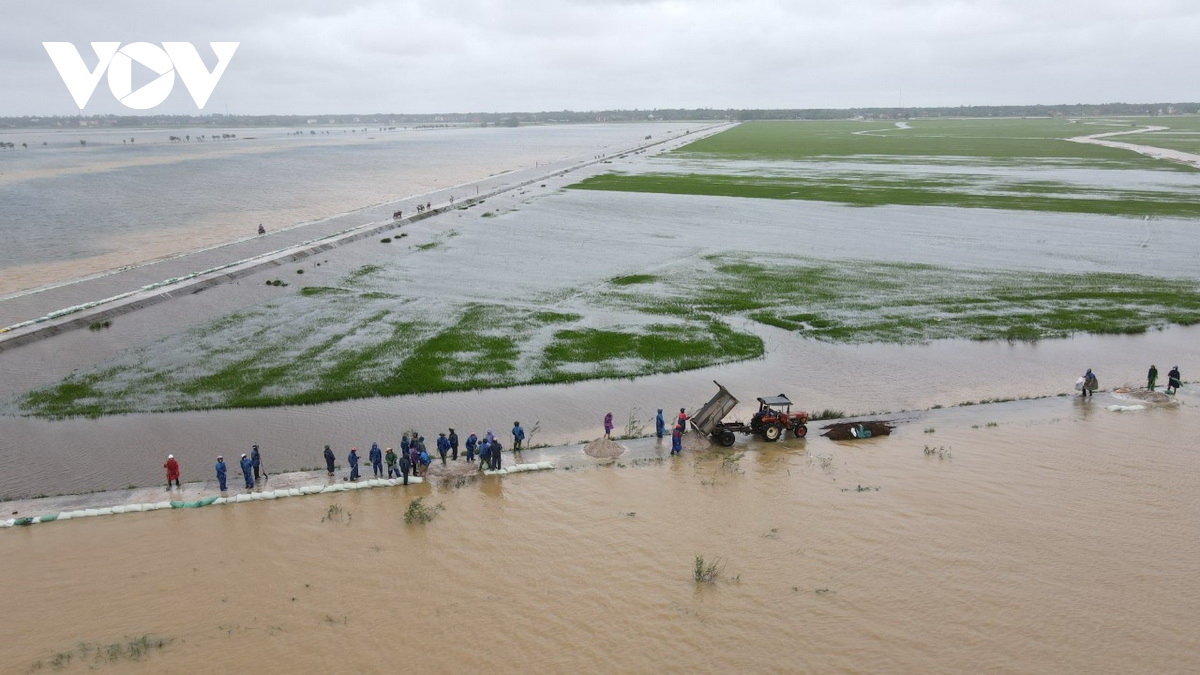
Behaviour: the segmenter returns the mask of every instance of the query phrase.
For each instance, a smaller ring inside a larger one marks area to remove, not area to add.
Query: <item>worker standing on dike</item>
[[[169,491],[171,487],[172,481],[174,481],[176,487],[180,487],[180,468],[178,463],[173,454],[169,454],[164,466],[166,470],[167,480],[167,490]]]
[[[383,475],[383,463],[382,452],[377,442],[373,442],[369,454],[369,460],[372,466],[373,472],[373,477],[377,478]]]
[[[324,449],[324,456],[326,463],[327,471],[330,476],[334,475],[335,471],[335,456],[329,445],[327,444]]]
[[[436,442],[436,447],[443,465],[446,466],[447,462],[447,455],[450,448],[450,444],[444,432],[441,432]]]
[[[352,447],[348,456],[348,461],[350,468],[350,472],[349,481],[356,481],[359,477],[359,458],[356,447]]]
[[[410,459],[408,453],[401,453],[398,460],[399,466],[399,471],[402,476],[404,485],[408,485],[409,481],[409,475],[413,467]]]
[[[387,475],[388,479],[395,477],[399,477],[399,471],[396,465],[397,463],[397,456],[393,448],[388,447],[385,456],[385,460],[387,468]]]
[[[254,444],[250,455],[255,482],[260,482],[260,472],[262,464],[261,456],[258,445]]]
[[[475,433],[471,433],[467,438],[465,442],[466,456],[466,461],[472,463],[474,462],[476,449],[478,442],[478,438]]]
[[[244,478],[246,489],[253,489],[255,484],[253,479],[252,462],[245,453],[242,453],[240,461],[240,465]]]
[[[227,491],[227,468],[222,456],[218,456],[215,466],[215,471],[219,486],[219,490],[223,493]]]

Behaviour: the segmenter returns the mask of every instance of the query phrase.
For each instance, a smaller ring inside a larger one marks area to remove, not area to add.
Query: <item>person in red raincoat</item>
[[[170,489],[173,480],[177,488],[180,487],[180,468],[178,463],[173,454],[169,454],[166,462],[164,465],[167,475],[168,489]]]

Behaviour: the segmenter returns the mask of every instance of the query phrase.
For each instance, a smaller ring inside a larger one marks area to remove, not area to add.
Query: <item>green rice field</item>
[[[824,201],[865,207],[887,205],[940,206],[1099,214],[1136,217],[1200,218],[1200,191],[1193,185],[1153,176],[1196,169],[1124,150],[1067,141],[1071,137],[1141,128],[1153,120],[1074,121],[1059,119],[998,119],[994,120],[914,120],[901,123],[869,121],[747,123],[690,144],[648,164],[644,171],[607,173],[591,177],[571,186],[578,189]],[[1189,135],[1196,119],[1187,119],[1184,130],[1118,136],[1114,140],[1195,150],[1200,136]]]

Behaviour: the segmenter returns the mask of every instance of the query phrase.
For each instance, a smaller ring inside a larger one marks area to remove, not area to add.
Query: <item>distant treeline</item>
[[[0,117],[0,128],[129,127],[296,127],[343,126],[378,127],[460,125],[498,126],[635,121],[704,121],[880,119],[899,119],[941,117],[1147,116],[1200,113],[1200,102],[1136,104],[1123,103],[1058,105],[858,108],[832,109],[681,109],[415,114],[239,115],[220,114],[200,115],[101,115]]]

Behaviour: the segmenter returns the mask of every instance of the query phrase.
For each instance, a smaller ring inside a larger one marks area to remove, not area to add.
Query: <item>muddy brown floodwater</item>
[[[1195,406],[1162,406],[1116,413],[1099,401],[1063,397],[917,413],[886,437],[840,443],[814,437],[769,445],[742,437],[731,451],[667,456],[669,446],[639,440],[615,463],[588,458],[576,447],[573,469],[485,478],[455,489],[430,485],[71,521],[0,531],[1,587],[5,619],[0,627],[0,671],[18,673],[65,663],[60,672],[344,672],[602,672],[1189,673],[1200,669],[1195,639],[1200,624],[1200,584],[1194,566],[1200,551],[1200,460]],[[168,640],[137,661],[80,654],[78,644],[113,645],[147,634]],[[445,507],[428,526],[406,526],[402,514],[416,494]],[[724,565],[716,583],[700,585],[691,578],[696,554]]]

